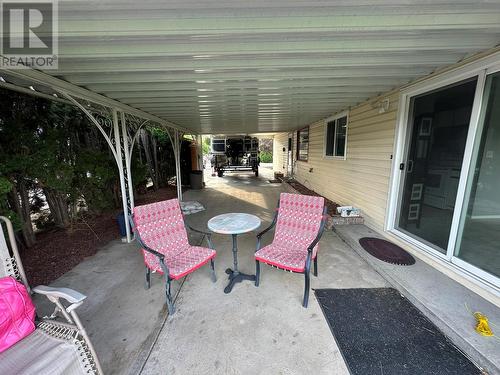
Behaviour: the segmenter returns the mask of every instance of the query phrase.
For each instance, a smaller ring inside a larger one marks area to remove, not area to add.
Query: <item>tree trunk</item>
[[[159,167],[157,149],[157,143],[155,138],[151,137],[152,142],[151,140],[153,155],[154,166],[155,176],[154,183],[156,187],[155,188],[156,191],[160,186]]]
[[[149,173],[153,183],[154,190],[157,190],[158,188],[154,171],[153,160],[152,161],[151,151],[149,143],[148,133],[143,129],[142,128],[140,136],[143,145],[147,164]]]
[[[30,213],[29,197],[25,182],[23,177],[20,177],[17,182],[13,184],[13,187],[10,193],[11,197],[12,203],[21,221],[21,230],[22,234],[26,247],[30,247],[34,245],[36,241],[36,238],[33,230]],[[19,185],[19,191],[17,190]]]
[[[67,228],[70,224],[70,219],[68,211],[68,207],[65,201],[64,195],[52,189],[43,189],[51,212],[55,223],[57,227],[63,228]]]

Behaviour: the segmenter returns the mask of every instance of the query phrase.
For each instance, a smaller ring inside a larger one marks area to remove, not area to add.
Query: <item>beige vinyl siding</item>
[[[309,162],[295,162],[294,166],[295,178],[311,189],[340,204],[358,206],[363,212],[366,224],[421,259],[496,305],[500,305],[498,297],[490,287],[455,267],[450,267],[449,263],[437,257],[432,256],[392,233],[384,231],[389,192],[389,186],[392,164],[391,156],[394,149],[396,125],[400,91],[414,84],[436,77],[496,52],[499,48],[471,57],[459,63],[437,71],[426,77],[368,100],[349,109],[347,137],[346,160],[327,158],[323,156],[326,119],[310,124]],[[390,101],[389,109],[383,113],[379,113],[379,104],[386,99]],[[296,146],[296,128],[294,134],[294,149]]]
[[[296,161],[296,128],[294,132],[293,146],[294,168],[295,178],[309,188],[342,205],[353,205],[361,208],[367,225],[378,231],[383,231],[384,227],[392,162],[391,157],[395,140],[395,132],[400,91],[404,86],[398,88],[362,103],[348,110],[348,120],[346,160],[323,157],[326,119],[310,124],[310,133],[309,158],[308,162]],[[473,56],[459,63],[439,70],[428,76],[411,83],[420,82],[497,52],[498,48]],[[384,99],[389,99],[389,109],[381,114],[379,105]],[[282,133],[285,138],[288,133]]]
[[[326,120],[322,120],[310,125],[309,158],[307,162],[296,161],[294,171],[296,179],[307,187],[342,205],[352,205],[361,208],[367,225],[382,232],[384,226],[392,161],[391,157],[395,138],[395,132],[399,93],[398,91],[371,100],[351,109],[348,113],[348,120],[346,160],[324,157],[325,128]],[[379,106],[373,104],[388,98],[390,102],[389,109],[384,113],[379,113]],[[296,146],[296,131],[294,137],[294,146]],[[282,134],[275,136],[281,139]]]
[[[274,136],[273,143],[273,168],[274,172],[280,172],[286,175],[287,161],[287,157],[288,137],[288,133],[279,133]],[[285,152],[283,152],[283,148],[285,148]]]

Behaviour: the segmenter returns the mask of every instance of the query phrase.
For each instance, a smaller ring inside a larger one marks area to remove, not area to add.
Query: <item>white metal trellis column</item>
[[[200,171],[201,169],[202,175],[202,185],[204,182],[204,159],[202,143],[203,141],[202,135],[196,135],[197,149],[197,153],[198,167]]]
[[[128,203],[130,199],[128,185],[132,185],[131,176],[127,172],[127,159],[126,154],[128,154],[127,136],[126,132],[121,138],[120,130],[120,126],[118,118],[118,113],[116,109],[112,109],[113,117],[113,126],[117,160],[119,174],[123,208],[127,242],[131,242],[132,238],[130,225],[128,220],[131,213],[131,208]],[[122,127],[125,125],[123,122]]]
[[[134,198],[133,184],[131,168],[131,162],[134,144],[135,142],[135,136],[130,140],[129,136],[129,132],[128,125],[126,119],[125,113],[121,111],[121,131],[123,142],[123,146],[125,166],[126,177],[127,177],[126,183],[126,187],[128,194],[127,199],[129,215],[131,215],[135,205]],[[136,135],[142,127],[146,121],[138,127]]]
[[[175,163],[176,169],[176,178],[177,192],[178,200],[182,202],[182,184],[181,177],[180,154],[180,132],[176,129],[169,130],[168,129],[167,133],[171,142],[174,154]]]
[[[125,132],[121,138],[120,133],[120,128],[118,118],[118,112],[116,109],[112,109],[112,130],[114,134],[114,145],[110,133],[109,136],[97,119],[92,114],[89,110],[70,95],[64,92],[60,92],[68,99],[84,112],[84,113],[101,132],[109,146],[117,164],[119,175],[125,224],[127,242],[131,242],[132,239],[130,226],[128,218],[131,213],[132,206],[129,206],[128,201],[133,205],[133,197],[128,196],[130,191],[127,187],[127,183],[131,189],[132,184],[130,170],[126,165],[131,163],[127,163],[128,149],[128,135],[125,128]],[[127,124],[122,121],[122,129]],[[122,144],[124,143],[126,147]]]

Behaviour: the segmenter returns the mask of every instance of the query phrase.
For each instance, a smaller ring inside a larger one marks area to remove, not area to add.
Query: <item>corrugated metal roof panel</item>
[[[315,121],[331,113],[358,103],[374,95],[428,74],[439,68],[452,64],[473,53],[495,47],[500,41],[500,1],[362,0],[312,1],[279,0],[229,1],[194,0],[174,1],[81,1],[59,0],[60,23],[59,70],[45,72],[199,132],[215,133],[283,131]]]

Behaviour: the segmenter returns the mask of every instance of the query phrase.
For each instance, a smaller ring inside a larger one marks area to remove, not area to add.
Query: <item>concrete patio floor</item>
[[[303,275],[293,274],[263,266],[261,274],[261,283],[258,288],[248,281],[236,285],[231,293],[226,295],[223,290],[228,280],[224,270],[232,265],[231,236],[214,235],[213,240],[218,253],[216,261],[217,282],[213,284],[210,280],[207,266],[187,277],[177,300],[177,312],[166,321],[143,369],[142,374],[292,374],[348,374],[347,369],[315,297],[311,293],[309,308],[305,309],[301,305],[304,282]],[[188,222],[198,228],[205,228],[208,219],[220,213],[233,212],[246,212],[255,214],[263,220],[262,229],[270,223],[282,185],[268,183],[266,172],[257,179],[249,174],[228,175],[223,178],[207,178],[206,190],[198,191],[187,191],[184,200],[199,200],[208,210],[187,217]],[[332,232],[326,232],[321,242],[319,260],[319,278],[312,277],[312,288],[339,288],[382,287],[388,285],[370,266]],[[255,273],[253,254],[255,249],[255,233],[238,236],[239,270],[248,273]],[[265,240],[272,240],[272,232]]]
[[[173,284],[177,311],[172,317],[165,310],[164,283],[160,275],[153,275],[151,289],[144,290],[144,264],[136,243],[128,244],[115,240],[57,280],[51,285],[71,287],[84,293],[89,297],[78,311],[99,355],[105,374],[322,374],[345,374],[349,372],[312,291],[307,310],[301,306],[304,281],[303,275],[289,273],[265,266],[261,266],[261,283],[259,287],[248,281],[236,285],[228,296],[222,291],[227,283],[226,268],[232,267],[231,236],[213,234],[213,241],[217,250],[216,269],[218,280],[212,284],[208,265]],[[449,312],[457,302],[467,301],[496,318],[498,311],[467,290],[418,260],[416,266],[411,269],[389,265],[370,257],[358,248],[357,237],[372,233],[364,226],[348,226],[325,232],[320,244],[318,277],[311,276],[311,288],[369,288],[393,286],[405,295],[461,347],[467,341],[476,352],[461,348],[478,362],[485,364],[492,375],[498,373],[496,342],[489,344],[472,332],[471,317],[464,313],[449,321]],[[207,210],[186,217],[186,221],[196,228],[206,230],[207,220],[220,213],[241,212],[253,213],[263,219],[262,227],[252,233],[238,236],[239,270],[251,274],[255,272],[253,256],[255,248],[255,233],[270,224],[282,186],[268,182],[272,177],[272,170],[263,166],[259,179],[248,173],[228,175],[222,178],[206,176],[206,189],[187,191],[183,200],[198,200]],[[50,315],[52,306],[43,297],[35,296],[39,316]],[[432,291],[436,283],[451,293],[449,298],[439,299]],[[189,234],[191,244],[200,244],[204,240],[202,236]],[[264,244],[272,241],[272,231],[264,238]]]
[[[231,236],[214,235],[213,240],[218,253],[216,260],[217,283],[211,283],[208,267],[204,267],[172,286],[177,293],[176,314],[168,318],[165,310],[163,281],[159,275],[153,275],[151,289],[145,291],[143,285],[144,270],[142,258],[135,243],[126,244],[116,240],[54,282],[53,285],[71,287],[85,293],[88,298],[78,311],[95,346],[106,374],[261,374],[268,373],[291,374],[315,373],[320,374],[348,374],[347,369],[312,291],[307,310],[301,306],[304,282],[303,275],[289,273],[265,266],[261,268],[261,283],[258,288],[248,281],[236,285],[229,295],[222,293],[228,279],[224,270],[232,265]],[[185,195],[184,200],[198,200],[206,207],[206,211],[187,216],[187,221],[196,228],[205,229],[209,218],[224,212],[246,212],[255,214],[263,220],[262,229],[270,222],[282,187],[266,181],[273,176],[270,170],[261,167],[261,177],[257,178],[248,173],[229,175],[221,178],[207,176],[206,189],[200,191],[190,190]],[[340,288],[383,287],[389,284],[354,251],[332,232],[326,232],[320,244],[319,263],[319,277],[310,279],[312,288]],[[243,272],[254,273],[255,232],[238,237],[239,265]],[[50,313],[50,304],[37,297],[38,313],[42,316]],[[200,243],[201,237],[191,237],[192,243]],[[271,232],[264,240],[268,242],[273,238]]]

